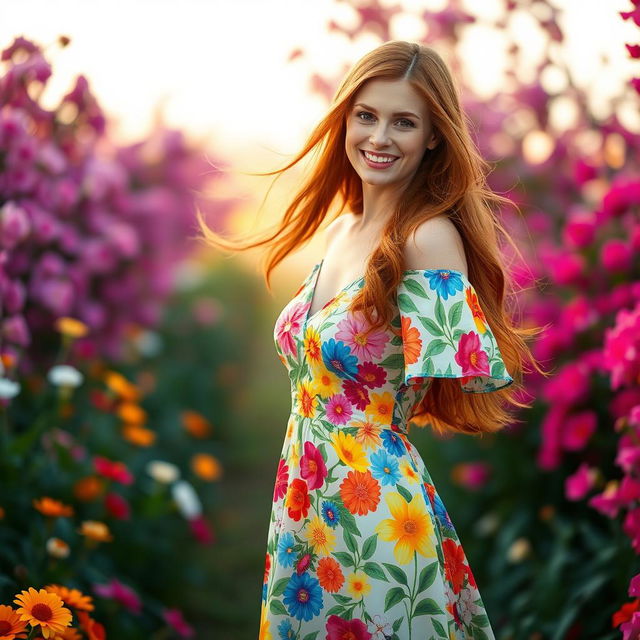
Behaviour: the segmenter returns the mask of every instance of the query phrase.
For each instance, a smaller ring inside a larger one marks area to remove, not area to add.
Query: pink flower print
[[[346,318],[339,322],[337,326],[338,330],[335,335],[335,339],[344,343],[350,347],[351,351],[360,361],[380,358],[389,339],[388,333],[381,331],[376,331],[371,333],[365,338],[363,334],[367,327],[366,322],[360,312],[356,314],[348,314]]]
[[[343,638],[349,638],[353,640],[370,640],[372,636],[365,624],[362,620],[355,618],[348,620],[333,614],[328,619],[326,625],[327,634],[326,636],[327,640],[339,640]]]
[[[277,470],[273,498],[273,502],[277,501],[286,494],[288,486],[288,467],[285,462],[285,460],[281,458]]]
[[[311,490],[320,488],[323,484],[324,480],[328,474],[325,462],[320,452],[312,442],[306,441],[304,445],[304,453],[300,460],[301,477],[306,480],[309,489]]]
[[[337,394],[332,396],[327,403],[326,410],[327,416],[330,421],[335,424],[346,424],[352,415],[352,407],[344,394]]]
[[[275,330],[277,341],[281,348],[283,354],[297,355],[297,348],[295,339],[295,335],[300,329],[304,320],[309,304],[296,303],[279,317]]]
[[[348,380],[343,381],[343,387],[344,393],[352,407],[362,411],[369,405],[370,401],[369,393],[365,386],[356,381]]]
[[[488,359],[487,353],[482,348],[479,335],[475,332],[471,331],[461,335],[458,346],[458,349],[454,357],[456,362],[461,366],[463,376],[490,375]]]

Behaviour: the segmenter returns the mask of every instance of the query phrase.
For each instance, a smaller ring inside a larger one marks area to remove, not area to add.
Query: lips
[[[364,156],[365,152],[379,157],[386,158],[390,161],[398,158],[395,156],[388,154],[376,152],[375,151],[365,150],[360,149],[360,150]]]

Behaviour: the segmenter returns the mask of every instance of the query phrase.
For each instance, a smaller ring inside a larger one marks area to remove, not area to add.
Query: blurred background
[[[273,348],[274,319],[322,254],[317,240],[275,272],[269,291],[260,271],[260,251],[222,256],[198,240],[197,207],[211,228],[224,234],[265,229],[281,216],[305,166],[293,168],[268,191],[273,178],[246,175],[278,169],[289,161],[324,114],[341,78],[359,57],[388,39],[415,40],[437,48],[455,74],[478,146],[493,167],[488,184],[517,202],[523,215],[505,209],[502,219],[527,260],[513,265],[520,292],[514,313],[524,326],[550,324],[533,351],[555,374],[550,378],[524,377],[533,408],[503,432],[478,439],[460,435],[443,438],[413,424],[411,434],[454,520],[498,639],[635,638],[640,632],[640,309],[640,109],[640,5],[629,0],[440,0],[291,2],[282,0],[26,1],[0,3],[0,448],[0,604],[9,605],[22,590],[50,586],[74,612],[75,637],[256,639],[258,632],[269,512],[289,407],[289,380]],[[0,607],[0,623],[13,624],[8,609]]]

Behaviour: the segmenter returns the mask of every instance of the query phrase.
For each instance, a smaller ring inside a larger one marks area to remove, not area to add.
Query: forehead
[[[421,115],[427,116],[428,108],[425,99],[411,85],[408,80],[393,80],[373,79],[366,82],[354,95],[353,103],[363,102],[381,111],[392,113],[406,111],[413,111]]]

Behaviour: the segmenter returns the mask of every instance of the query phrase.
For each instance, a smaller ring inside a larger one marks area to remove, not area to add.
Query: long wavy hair
[[[524,366],[528,360],[541,375],[545,375],[525,342],[545,328],[520,328],[512,325],[509,302],[515,295],[514,285],[502,261],[499,239],[505,239],[520,254],[509,234],[499,222],[491,207],[515,203],[488,188],[485,180],[490,166],[480,155],[470,135],[467,119],[461,108],[457,90],[447,66],[439,54],[431,47],[404,41],[389,41],[363,56],[352,68],[340,84],[326,115],[314,129],[300,152],[282,169],[253,175],[278,177],[313,151],[318,157],[309,175],[292,199],[275,231],[257,239],[229,241],[209,229],[198,210],[198,219],[206,242],[217,249],[239,251],[261,246],[268,248],[264,273],[268,288],[270,273],[289,253],[308,242],[327,218],[332,207],[337,207],[336,217],[346,209],[359,215],[363,209],[362,182],[345,153],[346,120],[358,91],[371,79],[407,80],[426,102],[438,141],[437,147],[425,154],[413,178],[399,198],[384,229],[380,243],[371,254],[364,273],[364,283],[351,303],[352,311],[360,310],[369,324],[367,332],[387,326],[397,313],[396,291],[405,271],[402,247],[420,224],[443,213],[454,223],[462,238],[468,265],[468,278],[473,284],[488,322],[494,334],[507,369],[514,379],[513,385],[491,393],[464,393],[457,379],[435,378],[411,420],[420,426],[429,425],[437,432],[454,431],[472,434],[495,432],[516,421],[505,405],[522,408],[532,406],[516,399],[521,389]]]

